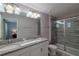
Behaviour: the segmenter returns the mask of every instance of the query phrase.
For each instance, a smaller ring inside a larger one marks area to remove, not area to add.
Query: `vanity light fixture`
[[[14,10],[14,8],[10,5],[6,5],[6,11],[7,13],[11,13],[12,14]]]
[[[32,16],[32,12],[30,11],[29,10],[26,14],[27,17],[31,17]]]
[[[29,17],[34,18],[37,16],[37,13],[33,13],[33,11],[31,16]]]
[[[21,9],[15,5],[5,4],[5,9],[7,13],[15,14],[20,15],[21,11]],[[36,19],[40,17],[40,14],[39,13],[35,13],[31,11],[29,9],[26,11],[25,12],[24,16],[26,13],[26,17],[28,17]]]
[[[40,17],[40,14],[36,13],[34,13],[34,18],[36,19]]]
[[[31,12],[32,11],[28,11],[26,14],[26,16],[32,18],[36,19],[40,17],[40,14]]]
[[[37,14],[38,19],[40,16],[40,14]]]
[[[32,15],[29,17],[34,18],[33,12]]]
[[[38,16],[39,17],[41,17],[39,13]]]
[[[33,13],[33,18],[37,19],[35,18],[37,18],[37,13]]]
[[[22,12],[21,11],[19,7],[15,7],[15,12],[14,13],[18,15]]]

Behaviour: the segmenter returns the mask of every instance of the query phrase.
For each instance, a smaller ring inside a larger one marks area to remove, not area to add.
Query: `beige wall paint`
[[[45,14],[41,14],[41,36],[49,39],[49,15]]]

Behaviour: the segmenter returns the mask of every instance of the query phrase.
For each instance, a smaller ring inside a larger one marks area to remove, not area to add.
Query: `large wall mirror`
[[[18,39],[24,39],[22,38],[30,39],[42,36],[40,34],[41,29],[40,31],[41,28],[40,25],[41,25],[40,22],[40,14],[34,10],[30,9],[32,10],[25,9],[27,10],[25,10],[21,8],[25,6],[23,6],[20,8],[21,5],[17,4],[19,5],[15,4],[0,4],[1,7],[3,7],[0,11],[0,44],[2,44],[6,43],[6,41],[12,40],[12,39],[16,41]]]
[[[31,18],[24,16],[12,14],[5,13],[1,12],[3,13],[0,13],[0,44],[4,44],[8,43],[9,40],[14,40],[14,42],[18,41],[19,38],[20,40],[20,41],[24,38],[28,39],[32,39],[33,37],[33,39],[37,37],[38,37],[42,36],[40,34],[40,18],[36,19]]]
[[[17,21],[18,18],[10,17],[13,15],[6,13],[0,13],[0,45],[4,44],[8,44],[9,42],[9,40],[16,39],[17,39],[17,23],[18,19]],[[10,16],[9,17],[9,15],[10,15]]]

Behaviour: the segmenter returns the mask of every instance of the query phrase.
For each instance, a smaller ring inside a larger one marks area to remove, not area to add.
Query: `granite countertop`
[[[47,41],[47,39],[45,38],[36,38],[38,39],[34,39],[26,40],[18,42],[5,45],[0,46],[0,55],[2,55],[16,50],[26,47],[36,44],[41,43],[39,42]]]

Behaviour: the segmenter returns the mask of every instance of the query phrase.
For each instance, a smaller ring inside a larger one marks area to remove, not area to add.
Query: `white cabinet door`
[[[44,42],[43,42],[35,45],[31,47],[31,56],[47,56],[48,54],[48,41]]]
[[[39,48],[34,49],[32,52],[31,50],[30,56],[42,56],[41,51],[41,49]]]
[[[41,52],[41,48],[40,44],[36,44],[36,45],[31,46],[30,53],[31,56],[41,56],[42,55]]]
[[[42,44],[42,56],[48,56],[48,41],[44,42]]]

